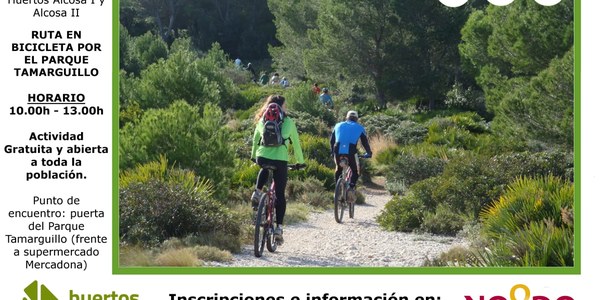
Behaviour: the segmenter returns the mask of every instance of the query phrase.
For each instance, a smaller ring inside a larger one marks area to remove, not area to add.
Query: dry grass
[[[193,248],[183,248],[179,249],[169,249],[159,254],[155,260],[155,265],[160,266],[183,267],[191,267],[201,265],[201,262],[198,258]]]
[[[233,258],[232,254],[229,251],[221,250],[217,248],[209,246],[197,246],[193,248],[193,249],[197,257],[205,261],[210,261],[227,262],[232,260]]]
[[[162,246],[157,248],[147,249],[136,247],[127,246],[121,248],[120,259],[120,265],[132,267],[149,266],[187,267],[195,267],[202,266],[204,261],[210,261],[227,262],[232,260],[233,256],[229,251],[210,246],[196,245],[187,245],[185,240],[174,238],[164,242]]]
[[[150,251],[136,246],[125,246],[120,249],[119,260],[120,265],[123,266],[139,267],[152,265],[153,263],[152,255]]]
[[[287,225],[303,222],[307,220],[309,215],[311,211],[311,208],[308,204],[299,202],[288,202],[287,205],[285,217],[284,224]]]
[[[373,153],[373,158],[375,159],[379,153],[388,148],[396,146],[396,144],[393,140],[388,137],[381,135],[376,135],[369,137],[369,142],[371,149]]]

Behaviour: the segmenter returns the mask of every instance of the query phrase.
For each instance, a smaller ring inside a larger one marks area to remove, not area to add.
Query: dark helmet
[[[326,93],[330,90],[327,88],[323,88],[322,92],[323,91],[325,93]]]

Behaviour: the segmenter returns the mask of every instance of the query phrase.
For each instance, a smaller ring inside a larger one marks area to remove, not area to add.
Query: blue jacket
[[[367,154],[372,154],[366,133],[364,127],[360,124],[351,120],[347,120],[336,124],[330,138],[330,145],[332,153],[337,154],[349,154],[351,155],[357,153],[357,145],[360,138],[361,143]]]
[[[319,98],[322,103],[323,104],[329,107],[333,108],[334,103],[333,102],[331,95],[324,93],[322,93],[319,97]]]

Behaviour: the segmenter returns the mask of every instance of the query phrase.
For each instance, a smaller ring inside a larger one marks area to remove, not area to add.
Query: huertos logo
[[[70,290],[69,296],[69,300],[139,300],[139,294],[117,294],[114,290],[109,294],[94,294],[78,293]]]
[[[110,293],[100,293],[102,294],[75,292],[74,290],[70,290],[68,300],[135,300],[139,300],[139,294],[119,294],[114,291]],[[43,284],[39,285],[38,289],[38,282],[39,281],[35,280],[27,286],[24,290],[27,297],[23,297],[23,300],[60,300]],[[62,300],[66,300],[68,299],[59,299]]]
[[[23,300],[58,300],[58,299],[43,283],[38,289],[38,282],[39,281],[35,280],[27,286],[24,290],[24,292],[28,296],[23,298]]]

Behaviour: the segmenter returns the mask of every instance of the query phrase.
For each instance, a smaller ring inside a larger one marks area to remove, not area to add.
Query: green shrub
[[[475,90],[470,86],[465,89],[460,83],[455,83],[450,91],[447,92],[444,104],[448,107],[452,108],[456,108],[474,111],[479,113],[483,113],[486,111],[485,102],[485,98],[483,92],[478,90]]]
[[[139,75],[141,70],[145,70],[148,66],[157,62],[161,59],[167,59],[169,50],[167,45],[160,36],[152,34],[151,32],[147,32],[143,35],[130,38],[127,51],[122,59],[123,64],[120,67],[128,72]]]
[[[335,188],[334,175],[334,170],[323,165],[313,160],[309,159],[305,161],[307,166],[303,170],[293,171],[289,171],[289,179],[297,179],[304,180],[310,177],[312,177],[321,182],[323,186],[327,190],[331,191]]]
[[[455,157],[460,157],[464,151],[453,149],[448,149],[448,147],[423,143],[421,144],[402,146],[395,146],[387,148],[379,153],[376,158],[375,162],[380,165],[392,165],[396,163],[396,161],[400,155],[407,155],[417,157],[428,157],[440,159],[446,161],[452,160]]]
[[[289,225],[307,221],[311,210],[310,206],[308,204],[297,202],[287,203],[286,212],[284,222],[285,225]]]
[[[572,266],[574,262],[573,251],[574,232],[573,219],[573,208],[574,188],[572,183],[553,176],[533,178],[521,178],[512,183],[504,194],[487,209],[482,213],[483,227],[483,234],[494,242],[489,256],[480,257],[481,261],[487,264],[511,263],[509,265],[532,266]],[[509,256],[515,258],[511,260],[501,259]]]
[[[151,109],[146,111],[139,123],[129,123],[120,131],[119,154],[119,163],[122,170],[132,168],[137,165],[152,161],[163,155],[178,167],[184,169],[191,169],[199,176],[209,179],[215,186],[216,197],[222,198],[227,194],[227,190],[233,169],[234,155],[227,129],[223,127],[222,112],[216,105],[206,105],[200,115],[197,108],[179,100],[166,109]]]
[[[566,209],[572,211],[574,191],[572,184],[553,176],[535,179],[527,178],[520,178],[516,180],[508,187],[506,192],[496,201],[482,212],[481,216],[484,223],[484,233],[491,238],[496,238],[507,233],[512,233],[516,232],[531,222],[540,221],[547,221],[557,227],[570,226],[563,219],[562,211]]]
[[[318,192],[325,193],[325,189],[323,185],[323,182],[314,177],[308,177],[301,179],[297,177],[295,178],[290,178],[287,183],[286,190],[286,196],[288,201],[301,201],[302,195],[313,191]]]
[[[483,118],[478,114],[474,112],[463,112],[465,113],[460,113],[450,116],[449,118],[453,123],[456,127],[467,130],[472,133],[483,133],[490,132],[489,126]]]
[[[501,170],[492,171],[488,157],[466,152],[461,155],[454,158],[447,164],[443,172],[439,177],[436,189],[433,193],[436,203],[447,203],[455,210],[472,216],[473,220],[478,220],[480,210],[487,205],[495,198],[499,196],[505,184],[505,175]]]
[[[427,211],[434,212],[437,206],[441,203],[447,202],[446,199],[440,199],[436,194],[443,179],[444,178],[438,177],[431,177],[413,184],[409,189],[409,193],[421,203],[423,204],[423,208]]]
[[[359,175],[360,173],[358,180],[363,184],[370,183],[372,182],[372,178],[375,172],[375,169],[372,164],[370,159],[359,159],[359,168],[360,166]]]
[[[394,130],[390,129],[396,127],[398,123],[403,121],[407,119],[407,116],[390,115],[382,113],[378,113],[373,115],[363,116],[360,119],[361,124],[364,126],[369,135],[373,135],[377,134],[381,135],[385,135]]]
[[[331,155],[329,140],[328,138],[320,137],[312,135],[306,134],[300,134],[300,140],[302,147],[303,152],[305,159],[310,159],[314,160],[323,165],[329,168],[334,168],[335,164]]]
[[[251,84],[240,85],[241,90],[240,94],[248,101],[246,102],[254,104],[258,103],[262,104],[267,97],[271,95],[281,94],[283,91],[281,88],[270,85],[264,86],[260,86],[253,83],[249,83]]]
[[[168,161],[165,156],[160,156],[159,160],[138,165],[135,168],[121,171],[119,175],[119,188],[127,188],[129,185],[137,183],[147,183],[153,180],[163,181],[169,184],[179,185],[185,188],[189,191],[195,191],[207,196],[212,195],[213,191],[213,186],[208,180],[199,180],[192,171],[177,168],[169,165]]]
[[[474,136],[467,130],[455,127],[449,127],[445,128],[438,123],[434,123],[430,125],[428,135],[425,142],[437,145],[444,145],[450,148],[453,148],[471,150],[477,148],[478,144],[478,139]]]
[[[423,142],[427,136],[429,130],[425,126],[419,123],[412,121],[407,120],[398,122],[395,126],[390,127],[385,134],[393,139],[397,144],[402,145],[417,144]]]
[[[297,178],[289,178],[287,182],[286,189],[285,194],[286,192],[286,197],[287,201],[298,201],[303,193],[305,192],[305,190],[304,185],[305,187],[304,181],[296,177]]]
[[[392,139],[396,144],[401,145],[417,144],[423,142],[427,135],[428,131],[427,127],[419,123],[409,120],[409,116],[404,112],[392,110],[388,110],[375,114],[366,116],[361,118],[361,122],[364,126],[369,135],[383,135]]]
[[[404,182],[391,179],[387,179],[385,183],[385,189],[392,195],[401,195],[405,194],[408,189],[408,188]]]
[[[362,191],[364,191],[361,189],[359,189],[355,191],[356,198],[355,203],[360,205],[365,204],[366,204],[366,198]],[[331,197],[333,197],[333,195],[329,195],[329,202],[331,202]]]
[[[442,173],[446,164],[446,161],[440,158],[420,155],[415,155],[411,153],[403,153],[398,155],[393,164],[388,166],[386,174],[386,178],[391,181],[402,182],[408,187],[416,182],[432,177],[436,176]]]
[[[292,112],[301,112],[308,113],[311,118],[320,119],[324,121],[328,126],[332,126],[335,124],[336,120],[334,113],[329,110],[323,105],[320,102],[317,95],[313,92],[309,83],[301,83],[290,88],[285,89],[284,96],[286,99],[286,107]]]
[[[410,119],[416,122],[425,124],[433,119],[440,118],[448,117],[458,113],[462,113],[462,109],[450,108],[430,109],[421,107],[417,107],[412,109],[414,110],[410,116]],[[423,101],[417,99],[416,102]],[[419,105],[417,102],[415,105]]]
[[[423,216],[423,204],[416,198],[409,194],[401,198],[397,196],[395,196],[386,204],[384,209],[381,214],[377,216],[377,222],[384,228],[388,230],[408,232],[411,232],[419,228],[422,222]]]
[[[486,156],[464,152],[460,155],[456,155],[446,164],[442,173],[433,179],[415,183],[409,187],[410,191],[425,204],[426,208],[431,212],[440,203],[446,203],[455,211],[473,216],[473,220],[477,220],[481,210],[491,204],[493,199],[497,199],[512,180],[520,176],[532,176],[558,173],[563,174],[568,173],[568,168],[571,164],[565,158],[565,154],[555,153],[509,153],[490,158]]]
[[[305,203],[317,208],[325,208],[330,207],[332,202],[333,196],[331,193],[328,193],[323,190],[319,191],[312,190],[307,192],[303,193],[299,201],[302,203]]]
[[[236,164],[235,171],[232,176],[231,183],[233,187],[241,187],[249,189],[251,187],[255,185],[260,167],[248,159],[246,160],[239,160]]]
[[[138,244],[155,246],[172,237],[184,237],[190,235],[212,234],[217,233],[221,236],[226,236],[232,239],[238,239],[240,232],[239,224],[235,223],[231,213],[224,207],[210,198],[210,196],[196,191],[192,191],[179,184],[170,184],[166,182],[153,179],[145,183],[137,183],[129,184],[126,188],[122,188],[119,193],[119,206],[120,216],[119,230],[122,241],[131,244]]]
[[[423,218],[421,228],[425,231],[433,234],[456,235],[463,227],[467,218],[459,213],[454,211],[446,204],[439,204],[436,209],[434,213],[430,212],[425,212]]]
[[[233,83],[224,73],[221,68],[212,57],[200,58],[192,46],[190,39],[177,39],[172,45],[168,58],[162,59],[142,70],[139,79],[132,88],[130,95],[131,99],[137,100],[141,108],[145,109],[154,108],[165,108],[177,100],[183,100],[192,105],[203,106],[208,103],[217,104],[224,108],[229,107],[239,98],[239,91]]]
[[[121,128],[126,124],[132,122],[136,122],[140,119],[143,114],[143,111],[138,101],[131,96],[135,93],[135,88],[137,84],[138,79],[130,74],[126,73],[124,70],[120,70],[119,75],[119,128]]]
[[[313,116],[306,112],[298,111],[289,111],[289,115],[295,120],[298,132],[302,134],[306,134],[318,137],[328,138],[331,136],[332,128],[322,119],[313,117]]]
[[[314,177],[309,177],[302,179],[295,178],[288,180],[288,183],[286,187],[286,197],[287,201],[304,203],[318,208],[326,208],[331,202],[332,196],[330,192],[327,192],[321,181]]]
[[[569,151],[553,150],[549,151],[539,152],[534,153],[528,152],[522,152],[504,153],[493,157],[490,166],[492,172],[501,172],[506,174],[506,180],[511,181],[515,178],[521,176],[526,176],[530,177],[546,175],[551,175],[563,178],[573,182],[573,153]]]
[[[398,156],[402,153],[403,149],[402,147],[396,146],[391,146],[393,147],[389,147],[382,150],[374,157],[374,161],[379,165],[385,166],[388,165],[392,165],[396,160]]]
[[[433,119],[428,122],[428,134],[425,142],[438,145],[445,145],[451,148],[474,150],[481,147],[479,136],[480,134],[489,132],[489,127],[482,117],[475,113],[471,112],[465,112],[452,115],[444,118],[438,117]]]
[[[380,110],[381,108],[377,100],[373,98],[370,98],[351,106],[350,109],[351,109],[354,110],[358,111],[361,115],[365,116],[369,114],[374,113]],[[345,114],[349,109],[341,110],[344,114],[345,117]],[[349,101],[348,104],[352,104]]]

